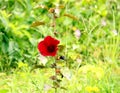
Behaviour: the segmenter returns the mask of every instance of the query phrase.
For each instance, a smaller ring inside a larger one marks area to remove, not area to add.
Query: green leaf
[[[2,52],[4,53],[8,52],[8,45],[9,47],[8,42],[9,42],[7,37],[5,35],[4,38],[2,45]]]
[[[35,22],[33,22],[31,26],[32,27],[36,27],[41,25],[45,25],[45,22],[41,22],[37,21]]]

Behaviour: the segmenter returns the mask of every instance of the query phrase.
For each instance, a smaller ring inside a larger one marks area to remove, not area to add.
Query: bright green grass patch
[[[58,89],[58,93],[96,93],[119,93],[119,88],[120,74],[119,72],[120,68],[119,68],[116,66],[114,67],[105,63],[100,63],[102,64],[93,65],[87,64],[89,65],[85,65],[76,70],[72,69],[71,70],[65,67],[63,72],[65,77],[62,79],[61,86],[63,86],[67,89],[66,90],[60,89]],[[45,89],[45,85],[53,86],[52,85],[52,81],[50,78],[51,75],[54,75],[54,70],[52,69],[48,69],[48,68],[46,69],[36,69],[32,72],[31,73],[28,71],[15,71],[13,74],[7,75],[4,73],[0,73],[0,93],[54,93],[54,89],[52,88]]]

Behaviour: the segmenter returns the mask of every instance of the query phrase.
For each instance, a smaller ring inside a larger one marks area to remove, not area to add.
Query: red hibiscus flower
[[[43,41],[39,42],[38,47],[38,49],[43,56],[55,56],[57,52],[58,49],[57,46],[60,42],[60,41],[56,39],[51,37],[52,36],[49,36],[45,37]]]

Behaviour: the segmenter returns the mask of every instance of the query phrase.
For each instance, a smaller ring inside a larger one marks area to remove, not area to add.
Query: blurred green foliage
[[[62,70],[62,74],[66,77],[62,79],[61,85],[67,87],[67,92],[66,90],[58,89],[58,93],[119,93],[119,87],[120,75],[119,71],[120,61],[120,21],[119,23],[120,17],[120,0],[0,0],[0,72],[10,72],[14,73],[7,76],[6,73],[0,73],[0,93],[32,93],[30,92],[37,93],[45,93],[46,90],[43,90],[45,83],[50,84],[53,82],[47,78],[53,75],[53,69],[47,67],[53,63],[54,58],[45,58],[40,56],[37,47],[38,42],[44,38],[45,36],[49,35],[53,36],[59,40],[60,40],[60,48],[58,54],[65,57],[65,61],[58,62],[58,65],[63,66]],[[56,18],[56,35],[55,35],[51,26],[53,22],[53,17],[49,10],[51,8],[58,8],[58,5],[60,5],[58,12],[60,12],[59,18]],[[30,72],[31,68],[33,68],[34,64],[42,64],[47,68],[39,70],[37,68],[34,72]],[[33,22],[43,22],[43,25],[32,27]],[[53,93],[53,88],[47,91]]]
[[[61,41],[61,45],[65,46],[65,50],[61,53],[60,54],[65,56],[66,57],[69,64],[70,65],[74,67],[75,66],[74,61],[78,58],[82,59],[83,63],[83,64],[90,63],[95,63],[99,61],[97,60],[101,60],[107,62],[112,61],[118,63],[120,62],[119,56],[120,56],[119,52],[120,50],[119,46],[120,40],[119,34],[120,24],[118,20],[120,19],[120,12],[118,12],[120,9],[120,2],[116,0],[80,0],[82,1],[76,0],[52,0],[54,1],[48,0],[43,0],[45,1],[39,0],[0,0],[0,70],[2,71],[6,71],[10,69],[11,67],[15,68],[17,65],[17,63],[22,61],[31,65],[35,62],[36,56],[39,54],[37,48],[37,43],[38,43],[40,39],[47,35],[54,35],[52,27],[50,27],[52,16],[48,11],[47,9],[43,8],[36,8],[36,7],[41,5],[45,6],[49,9],[50,8],[56,7],[57,4],[62,5],[65,7],[61,9],[60,10],[60,17],[57,18],[56,23],[57,24],[56,29],[59,34],[57,34],[57,36]],[[31,27],[31,24],[36,21],[44,21],[46,25],[35,27]],[[81,34],[80,39],[76,39],[73,28],[79,29]],[[63,15],[66,13],[78,18],[78,20],[75,20],[66,16]],[[95,53],[96,51],[100,52],[96,54]],[[116,33],[118,35],[113,35]],[[77,47],[78,48],[73,48],[73,47]]]

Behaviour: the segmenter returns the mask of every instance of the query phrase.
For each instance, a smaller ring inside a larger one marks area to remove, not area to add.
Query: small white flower
[[[102,20],[101,23],[102,26],[106,26],[106,24],[107,24],[105,20]]]
[[[61,71],[63,75],[67,80],[71,80],[72,76],[72,74],[69,68],[64,68],[62,69],[61,70]]]
[[[75,30],[74,34],[77,39],[79,39],[81,35],[81,34],[80,30],[76,29],[78,30]]]
[[[59,4],[56,4],[55,13],[58,17],[60,14]]]
[[[60,14],[60,10],[61,9],[57,8],[55,10],[56,15],[59,16]]]
[[[47,62],[47,58],[41,55],[40,55],[38,59],[40,60],[40,64],[41,63],[45,66]]]
[[[51,89],[52,87],[49,85],[45,84],[44,86],[44,90],[47,91]]]
[[[80,48],[79,47],[79,45],[73,44],[72,46],[73,50]]]
[[[77,60],[76,58],[76,62],[81,64],[82,63],[82,59],[78,58]]]
[[[113,33],[116,37],[118,34],[117,30],[112,30]]]

